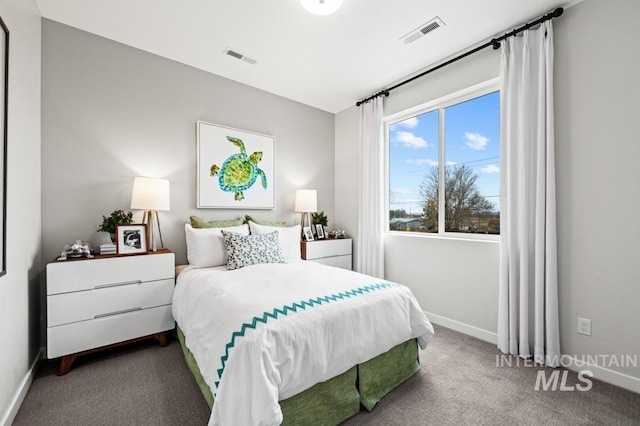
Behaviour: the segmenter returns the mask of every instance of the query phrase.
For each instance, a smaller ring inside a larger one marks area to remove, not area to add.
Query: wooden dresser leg
[[[78,355],[69,355],[62,357],[60,364],[58,375],[60,376],[65,375],[69,372],[73,363],[74,362]]]
[[[153,336],[159,343],[161,347],[166,347],[168,344],[167,340],[166,335],[163,331],[162,333],[158,333]]]

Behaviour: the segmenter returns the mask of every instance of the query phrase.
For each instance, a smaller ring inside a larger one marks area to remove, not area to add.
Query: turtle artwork
[[[216,164],[213,164],[210,169],[210,176],[218,176],[218,183],[221,190],[234,193],[234,200],[239,201],[244,200],[244,191],[252,187],[260,175],[261,185],[265,190],[267,187],[267,179],[264,171],[259,168],[258,165],[262,158],[262,152],[260,151],[247,155],[243,141],[237,138],[227,136],[227,140],[235,145],[239,148],[240,152],[229,156],[220,167]]]

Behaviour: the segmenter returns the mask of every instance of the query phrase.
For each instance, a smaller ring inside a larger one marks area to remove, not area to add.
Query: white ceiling
[[[478,43],[530,21],[562,4],[557,0],[346,0],[339,11],[329,16],[314,16],[305,11],[296,0],[36,0],[43,17],[105,37],[251,86],[334,113],[342,110],[391,83]],[[406,46],[400,38],[437,15],[446,25]],[[226,46],[258,61],[252,66],[224,54]]]

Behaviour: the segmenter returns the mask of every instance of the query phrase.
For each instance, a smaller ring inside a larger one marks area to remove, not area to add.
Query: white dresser
[[[303,259],[346,269],[352,269],[352,241],[349,237],[342,239],[326,239],[310,241],[301,241],[301,253]]]
[[[149,337],[157,339],[162,346],[166,345],[165,331],[173,329],[175,324],[172,314],[172,298],[175,282],[174,278],[175,256],[171,251],[165,249],[154,253],[131,256],[97,256],[92,259],[57,261],[47,264],[47,355],[49,359],[62,357],[59,374],[66,374],[77,356],[96,351],[104,347]]]

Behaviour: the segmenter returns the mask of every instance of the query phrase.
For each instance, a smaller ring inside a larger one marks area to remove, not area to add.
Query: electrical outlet
[[[582,318],[578,317],[577,320],[577,333],[589,336],[591,336],[591,320],[589,319]]]

